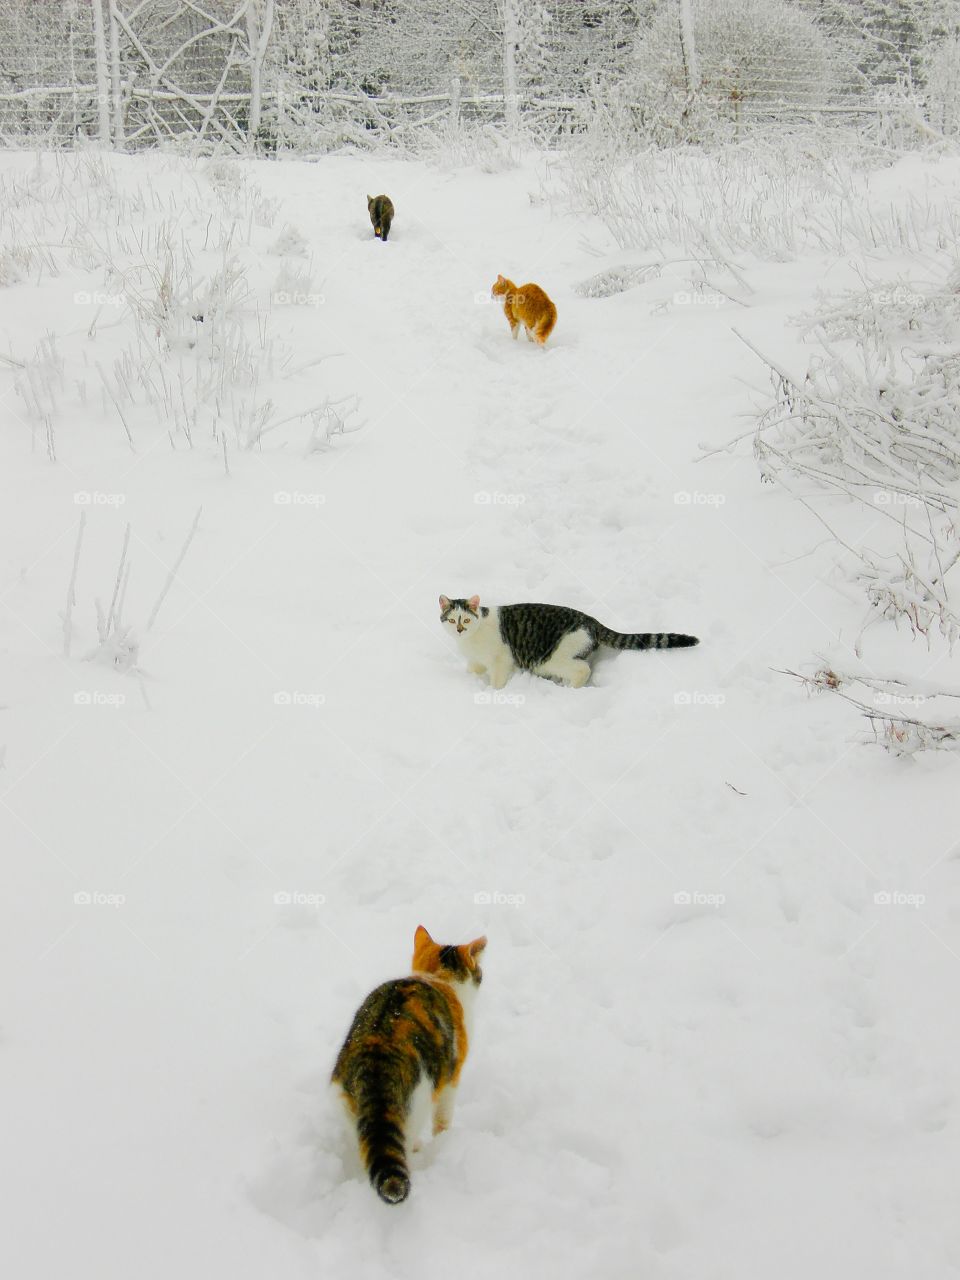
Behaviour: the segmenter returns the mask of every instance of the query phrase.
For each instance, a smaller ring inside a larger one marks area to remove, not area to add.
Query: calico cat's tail
[[[596,636],[598,643],[619,650],[661,649],[699,645],[699,639],[693,636],[675,633],[620,633],[602,625],[598,626]]]
[[[400,1203],[407,1198],[410,1188],[410,1178],[407,1164],[403,1111],[384,1103],[382,1098],[367,1096],[360,1101],[357,1117],[357,1129],[361,1153],[370,1181],[380,1198],[390,1204]]]

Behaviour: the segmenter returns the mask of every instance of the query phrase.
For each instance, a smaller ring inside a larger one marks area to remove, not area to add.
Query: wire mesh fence
[[[960,129],[960,12],[954,25],[943,17],[952,6],[811,0],[505,0],[115,0],[0,0],[0,137],[7,144],[73,145],[78,139],[96,138],[124,149],[185,141],[194,148],[318,150],[337,145],[414,144],[424,133],[494,124],[523,129],[546,143],[592,126],[598,119],[655,141],[702,140],[759,126],[808,118],[824,125],[855,121],[881,129],[906,119],[915,127],[952,135]],[[920,20],[935,7],[938,22]]]

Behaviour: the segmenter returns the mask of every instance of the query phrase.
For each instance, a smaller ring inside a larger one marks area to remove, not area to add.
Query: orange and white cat
[[[512,337],[516,340],[522,325],[528,338],[543,346],[557,322],[557,308],[546,293],[538,285],[531,283],[518,286],[502,275],[498,275],[491,292],[493,297],[503,299],[504,312],[510,326]]]
[[[434,1136],[449,1127],[457,1086],[468,1048],[472,1002],[483,976],[478,960],[486,945],[485,936],[463,945],[438,945],[422,925],[415,934],[411,976],[383,983],[368,995],[358,1010],[338,1056],[332,1075],[357,1138],[361,1158],[373,1186],[382,1200],[392,1205],[406,1199],[410,1188],[408,1153],[416,1148],[417,1139],[431,1109]]]

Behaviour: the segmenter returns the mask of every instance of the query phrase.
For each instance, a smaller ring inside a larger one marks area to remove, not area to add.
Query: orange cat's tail
[[[543,346],[555,326],[557,319],[557,311],[555,306],[551,303],[549,309],[538,321],[534,329],[534,340]]]
[[[410,1180],[406,1157],[406,1148],[403,1110],[391,1105],[381,1096],[366,1093],[359,1101],[357,1117],[357,1129],[361,1154],[372,1185],[381,1199],[390,1204],[396,1204],[406,1199],[410,1189]]]

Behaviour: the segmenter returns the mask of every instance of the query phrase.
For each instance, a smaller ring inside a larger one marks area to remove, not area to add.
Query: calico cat
[[[536,284],[528,283],[518,287],[513,282],[499,274],[491,290],[492,297],[503,297],[504,312],[515,340],[518,336],[522,324],[528,337],[543,346],[554,327],[557,319],[557,309],[546,293]]]
[[[474,674],[488,673],[491,686],[500,690],[517,668],[578,688],[586,684],[592,671],[586,658],[600,645],[618,649],[674,648],[698,645],[697,637],[673,633],[622,633],[610,629],[591,616],[573,608],[548,604],[528,603],[489,607],[481,606],[477,594],[468,599],[453,599],[440,595],[441,623],[456,628],[455,636],[468,662],[468,669]]]
[[[376,237],[380,238],[383,242],[387,241],[395,211],[393,203],[388,196],[382,194],[375,197],[367,196],[368,211]]]
[[[340,1089],[348,1117],[355,1127],[363,1164],[378,1195],[389,1204],[400,1203],[409,1193],[408,1150],[413,1150],[431,1103],[434,1136],[449,1127],[460,1073],[466,1057],[472,1001],[483,977],[478,960],[486,945],[485,936],[463,945],[438,945],[421,924],[415,932],[411,977],[386,982],[369,994],[357,1012],[333,1069],[332,1082]]]

